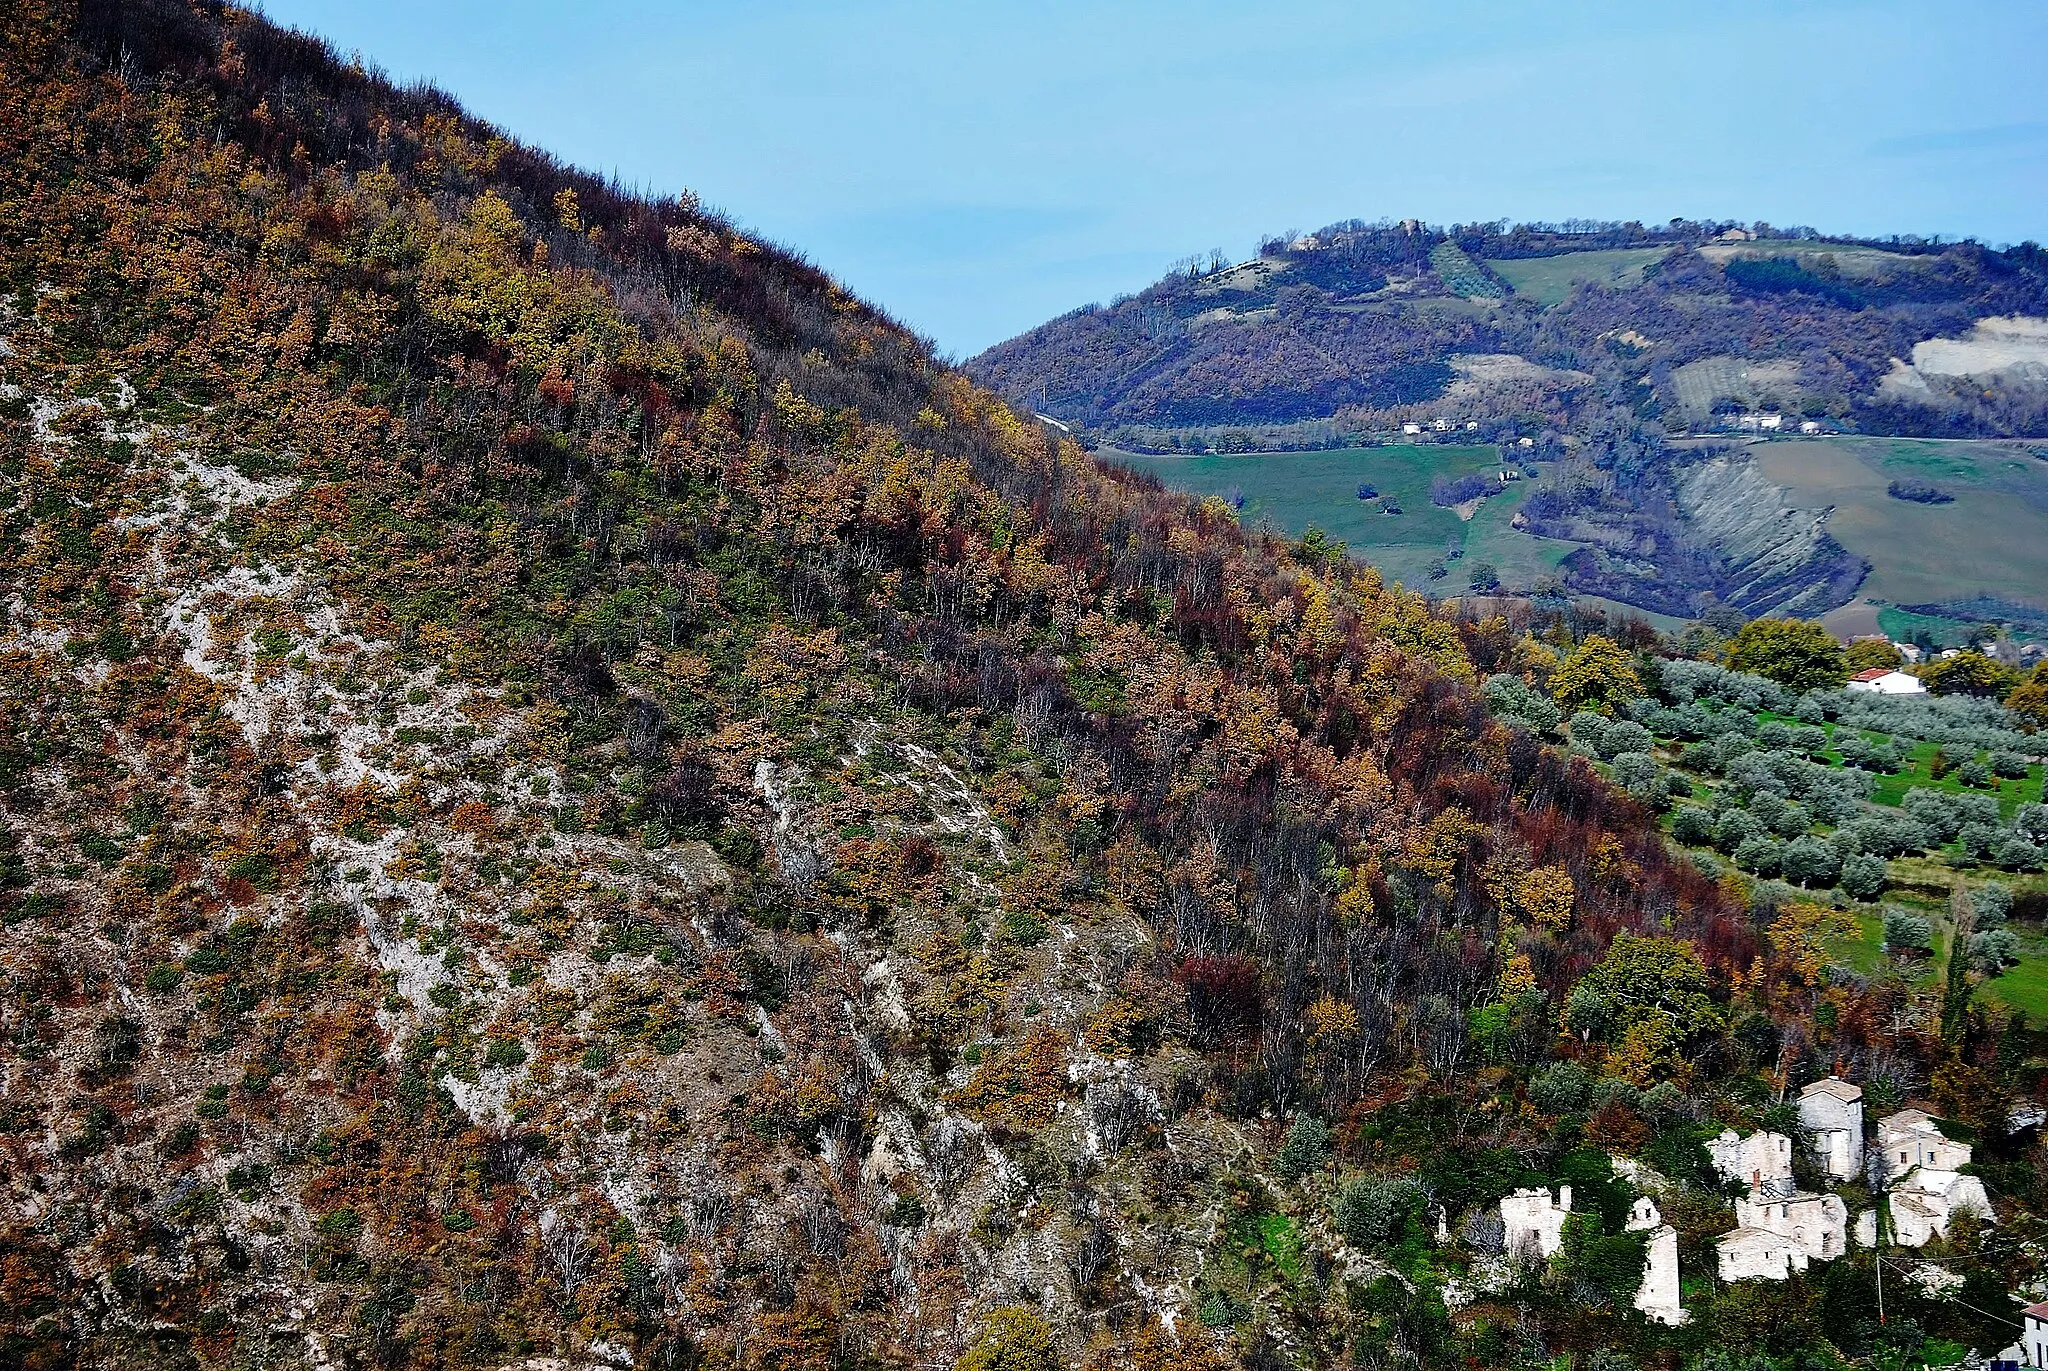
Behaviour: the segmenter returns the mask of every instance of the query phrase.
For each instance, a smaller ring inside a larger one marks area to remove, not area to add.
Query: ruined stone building
[[[1787,1135],[1765,1131],[1754,1132],[1743,1138],[1729,1128],[1706,1145],[1717,1171],[1724,1177],[1769,1194],[1789,1193],[1793,1190],[1792,1169],[1792,1141]]]
[[[1681,1303],[1676,1229],[1663,1222],[1656,1206],[1648,1197],[1640,1197],[1635,1203],[1626,1231],[1647,1233],[1644,1272],[1634,1303],[1648,1318],[1669,1325],[1682,1324],[1688,1316]]]
[[[1833,1075],[1803,1087],[1799,1101],[1799,1115],[1802,1126],[1813,1134],[1815,1150],[1823,1170],[1834,1180],[1852,1180],[1862,1172],[1864,1148],[1862,1089]]]
[[[1563,1227],[1571,1208],[1572,1189],[1567,1185],[1560,1188],[1558,1197],[1554,1203],[1548,1189],[1540,1187],[1519,1189],[1500,1199],[1500,1210],[1504,1228],[1504,1245],[1508,1254],[1520,1259],[1546,1259],[1561,1249]]]

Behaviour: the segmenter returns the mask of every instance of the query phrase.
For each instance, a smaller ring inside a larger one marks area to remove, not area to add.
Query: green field
[[[1494,564],[1504,585],[1525,587],[1538,575],[1552,570],[1577,545],[1532,537],[1509,527],[1516,510],[1537,482],[1518,482],[1480,505],[1469,522],[1429,501],[1432,477],[1496,471],[1501,463],[1494,446],[1403,445],[1273,454],[1154,456],[1103,448],[1101,459],[1158,476],[1169,487],[1200,496],[1244,494],[1240,518],[1248,528],[1264,522],[1293,537],[1314,525],[1347,543],[1352,554],[1380,568],[1387,577],[1441,596],[1465,592],[1469,567],[1482,560]],[[1464,546],[1464,559],[1448,562],[1445,577],[1431,582],[1426,570],[1454,541]],[[1355,497],[1360,483],[1375,485],[1382,498],[1367,503]],[[1398,517],[1382,512],[1389,497],[1404,510]]]
[[[1512,285],[1517,295],[1547,307],[1564,302],[1579,282],[1591,282],[1613,288],[1625,288],[1640,284],[1645,267],[1669,254],[1670,247],[1598,250],[1536,258],[1488,260],[1486,265]]]
[[[1869,599],[1899,604],[1937,603],[1986,594],[2048,609],[2048,463],[2013,445],[1995,442],[1842,437],[1765,443],[1749,449],[1762,475],[1787,491],[1791,506],[1816,509],[1834,506],[1827,530],[1848,550],[1869,560],[1873,569],[1860,590]],[[1955,496],[1951,503],[1927,505],[1891,498],[1886,492],[1889,481],[1910,477],[1928,481]]]
[[[1877,630],[1897,642],[1911,641],[1915,632],[1926,631],[1938,647],[1960,646],[1976,625],[1947,617],[1911,613],[1888,605],[1876,613]]]

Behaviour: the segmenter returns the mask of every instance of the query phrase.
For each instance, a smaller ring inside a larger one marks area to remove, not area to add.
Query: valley
[[[2048,464],[2033,445],[1977,440],[1932,440],[1838,436],[1752,442],[1685,470],[1678,508],[1716,546],[1744,558],[1792,556],[1796,568],[1816,550],[1773,551],[1791,509],[1794,529],[1823,529],[1845,554],[1869,567],[1837,604],[1765,596],[1756,609],[1822,614],[1841,609],[1859,631],[1878,632],[1877,611],[1888,608],[1902,636],[1916,630],[1951,638],[1989,619],[2009,621],[2021,637],[2048,636]],[[1393,579],[1436,594],[1463,594],[1473,565],[1484,562],[1507,589],[1528,594],[1542,577],[1556,580],[1567,557],[1598,538],[1572,539],[1570,525],[1531,531],[1523,507],[1531,495],[1574,479],[1570,464],[1529,461],[1518,449],[1479,444],[1387,445],[1319,451],[1170,455],[1102,448],[1101,460],[1156,476],[1174,490],[1237,501],[1248,525],[1266,521],[1291,538],[1318,527]],[[1431,482],[1504,470],[1524,478],[1491,487],[1498,493],[1456,509],[1431,502]],[[1946,499],[1931,503],[1895,498],[1887,492],[1900,479],[1930,481]],[[1637,606],[1670,621],[1670,607]],[[1359,486],[1372,485],[1379,498],[1359,500]]]

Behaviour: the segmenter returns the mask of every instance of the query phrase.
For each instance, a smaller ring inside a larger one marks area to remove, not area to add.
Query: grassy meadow
[[[1546,307],[1562,303],[1579,282],[1591,282],[1612,288],[1626,288],[1639,284],[1646,266],[1669,254],[1670,247],[1596,250],[1536,258],[1488,260],[1487,266],[1513,286],[1516,295]]]
[[[1264,522],[1293,537],[1314,525],[1347,543],[1352,553],[1378,567],[1388,578],[1441,595],[1464,592],[1470,567],[1481,560],[1492,563],[1506,586],[1524,586],[1554,566],[1577,545],[1532,537],[1510,527],[1516,509],[1541,480],[1517,482],[1479,505],[1469,521],[1429,501],[1432,478],[1499,470],[1499,457],[1493,445],[1393,445],[1290,453],[1157,456],[1103,448],[1101,459],[1158,476],[1169,487],[1201,496],[1245,497],[1239,516],[1249,528]],[[1427,569],[1455,542],[1464,548],[1464,558],[1447,563],[1446,576],[1430,581]],[[1376,487],[1380,498],[1361,502],[1355,493],[1362,482]],[[1390,503],[1402,509],[1398,516],[1385,512]]]
[[[2048,463],[2006,442],[1837,437],[1764,443],[1750,449],[1762,475],[1788,491],[1790,505],[1803,508],[1835,507],[1827,529],[1845,548],[1871,562],[1872,571],[1860,590],[1867,599],[1896,604],[1937,603],[1986,594],[2048,609],[2048,541],[2039,534],[2048,510]],[[1922,479],[1953,495],[1952,503],[1924,504],[1892,498],[1885,493],[1891,480]]]

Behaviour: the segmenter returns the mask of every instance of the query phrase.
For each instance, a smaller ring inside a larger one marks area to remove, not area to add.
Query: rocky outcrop
[[[1744,455],[1717,457],[1680,473],[1676,485],[1677,505],[1700,541],[1719,549],[1727,568],[1727,584],[1721,599],[1754,614],[1769,610],[1812,617],[1848,602],[1870,568],[1867,563],[1845,550],[1825,530],[1832,509],[1812,510],[1792,507],[1784,490],[1768,481]]]

